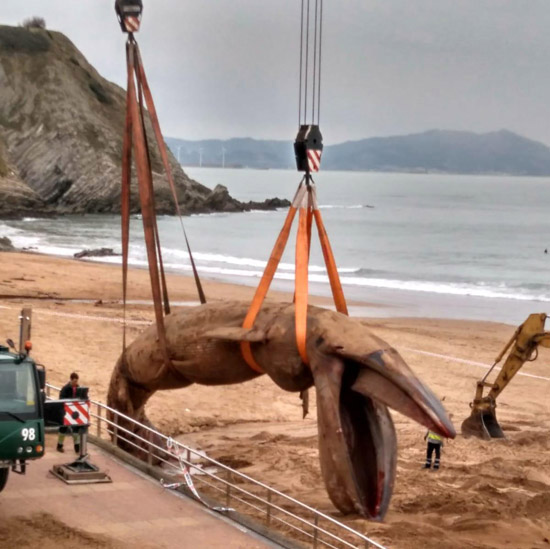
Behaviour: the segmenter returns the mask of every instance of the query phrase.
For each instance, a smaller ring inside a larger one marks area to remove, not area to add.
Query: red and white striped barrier
[[[65,411],[63,423],[66,426],[80,426],[89,425],[90,421],[90,401],[81,401],[79,402],[68,402],[64,403],[64,411]]]

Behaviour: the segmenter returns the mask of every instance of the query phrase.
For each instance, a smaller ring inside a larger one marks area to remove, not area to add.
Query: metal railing
[[[174,477],[182,474],[182,466],[186,467],[192,477],[192,481],[205,498],[199,495],[199,500],[212,509],[221,511],[230,518],[233,511],[264,524],[265,528],[302,543],[314,549],[325,547],[331,549],[386,548],[368,537],[333,518],[273,488],[219,462],[194,449],[179,442],[139,422],[100,402],[91,400],[89,432],[99,438],[109,439],[116,446],[122,443],[137,450],[145,462],[151,466],[159,463],[164,474]],[[225,508],[220,508],[209,504],[204,498],[218,502],[223,501]],[[59,391],[58,387],[47,384],[46,391],[48,398],[51,390]],[[153,440],[137,434],[133,429],[150,436]],[[166,447],[159,446],[158,441],[163,441]]]

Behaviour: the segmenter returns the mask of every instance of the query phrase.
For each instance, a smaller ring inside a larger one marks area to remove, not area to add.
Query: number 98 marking
[[[34,441],[36,438],[36,433],[35,428],[25,428],[21,430],[21,434],[24,442],[25,441]]]

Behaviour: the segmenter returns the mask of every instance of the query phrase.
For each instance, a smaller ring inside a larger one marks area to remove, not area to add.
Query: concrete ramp
[[[210,549],[259,549],[278,546],[209,511],[196,502],[165,490],[159,484],[123,465],[112,457],[93,446],[89,446],[91,461],[109,474],[113,480],[113,484],[80,485],[68,486],[48,472],[53,465],[70,461],[74,456],[71,440],[67,438],[64,455],[55,450],[55,437],[50,434],[47,438],[47,449],[45,457],[29,465],[25,476],[10,474],[8,484],[0,496],[0,521],[6,521],[16,516],[28,518],[37,513],[48,513],[69,527],[94,535],[105,536],[128,547],[158,548],[171,549],[206,547]]]

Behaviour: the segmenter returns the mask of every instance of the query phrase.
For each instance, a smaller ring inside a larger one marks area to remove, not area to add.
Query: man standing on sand
[[[70,381],[62,387],[59,397],[61,399],[71,399],[76,398],[79,378],[78,373],[74,372],[70,374]],[[72,432],[70,427],[66,426],[61,426],[59,430],[57,449],[58,452],[64,452],[63,446],[65,437],[68,432],[72,433],[74,444],[74,449],[76,453],[79,453],[80,449],[78,434]]]
[[[424,437],[425,442],[427,439],[427,455],[426,462],[423,469],[430,469],[432,464],[432,455],[435,450],[435,459],[433,469],[435,470],[439,470],[440,464],[440,460],[441,448],[443,445],[443,437],[429,430]]]

